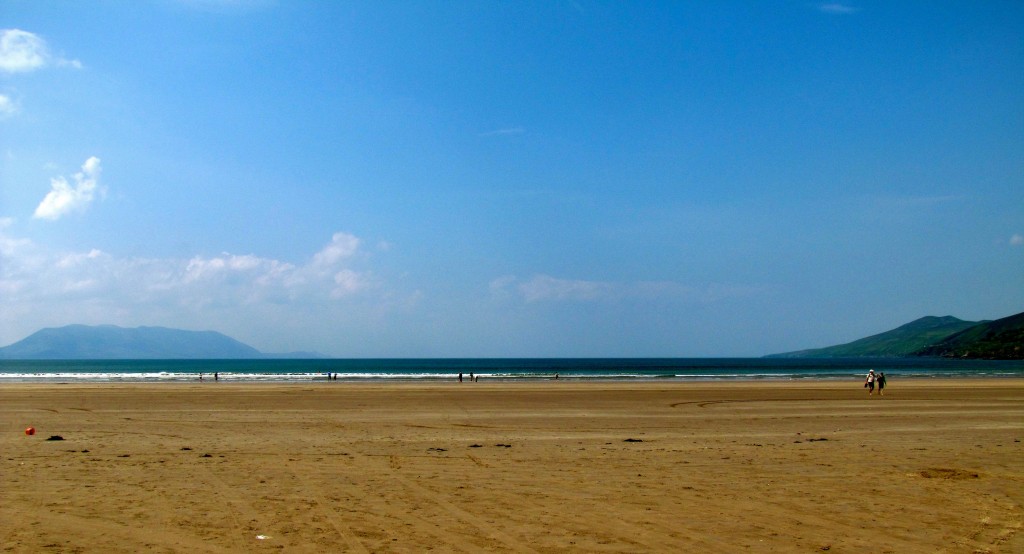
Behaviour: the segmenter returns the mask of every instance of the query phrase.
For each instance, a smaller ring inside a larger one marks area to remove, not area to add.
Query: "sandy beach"
[[[293,384],[7,384],[0,387],[0,548],[4,552],[673,552],[1024,552],[1024,379],[930,380],[891,381],[884,397],[870,396],[856,382],[582,383],[577,382],[380,384],[327,383]]]

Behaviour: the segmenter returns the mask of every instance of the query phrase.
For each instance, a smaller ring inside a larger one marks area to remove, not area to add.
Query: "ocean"
[[[369,381],[398,382],[457,380],[460,373],[467,382],[471,375],[482,380],[513,381],[559,379],[578,381],[614,380],[621,381],[673,380],[677,381],[773,380],[823,379],[830,380],[860,380],[869,369],[886,373],[890,380],[902,378],[1024,378],[1024,361],[955,360],[923,358],[867,359],[670,358],[606,359],[588,358],[558,359],[323,359],[275,360],[0,360],[0,383],[22,382],[67,383],[214,381],[237,382],[365,382]]]

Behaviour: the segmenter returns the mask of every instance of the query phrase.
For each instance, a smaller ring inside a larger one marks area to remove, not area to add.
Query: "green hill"
[[[929,346],[933,345],[954,334],[976,326],[980,323],[965,321],[951,316],[937,317],[929,315],[892,330],[844,344],[822,348],[770,355],[769,358],[845,358],[868,357],[899,357],[911,355]]]
[[[914,352],[916,356],[933,356],[967,358],[1000,359],[1024,359],[1024,312],[1012,316],[989,322],[984,322],[951,335],[936,343]]]

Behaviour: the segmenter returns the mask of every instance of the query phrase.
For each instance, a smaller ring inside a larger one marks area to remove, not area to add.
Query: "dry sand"
[[[1024,380],[897,380],[883,397],[868,397],[858,383],[571,383],[567,382],[390,384],[317,383],[280,385],[227,383],[79,385],[8,384],[0,387],[0,548],[5,552],[467,552],[490,551],[529,552],[1024,552]],[[29,424],[39,431],[33,438],[23,434]]]

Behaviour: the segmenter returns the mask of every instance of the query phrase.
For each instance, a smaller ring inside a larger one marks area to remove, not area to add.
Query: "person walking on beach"
[[[884,372],[879,372],[876,378],[876,381],[879,394],[881,396],[886,385],[886,380]]]
[[[873,369],[870,369],[866,377],[865,385],[869,390],[869,395],[872,395],[874,391],[876,377]]]

